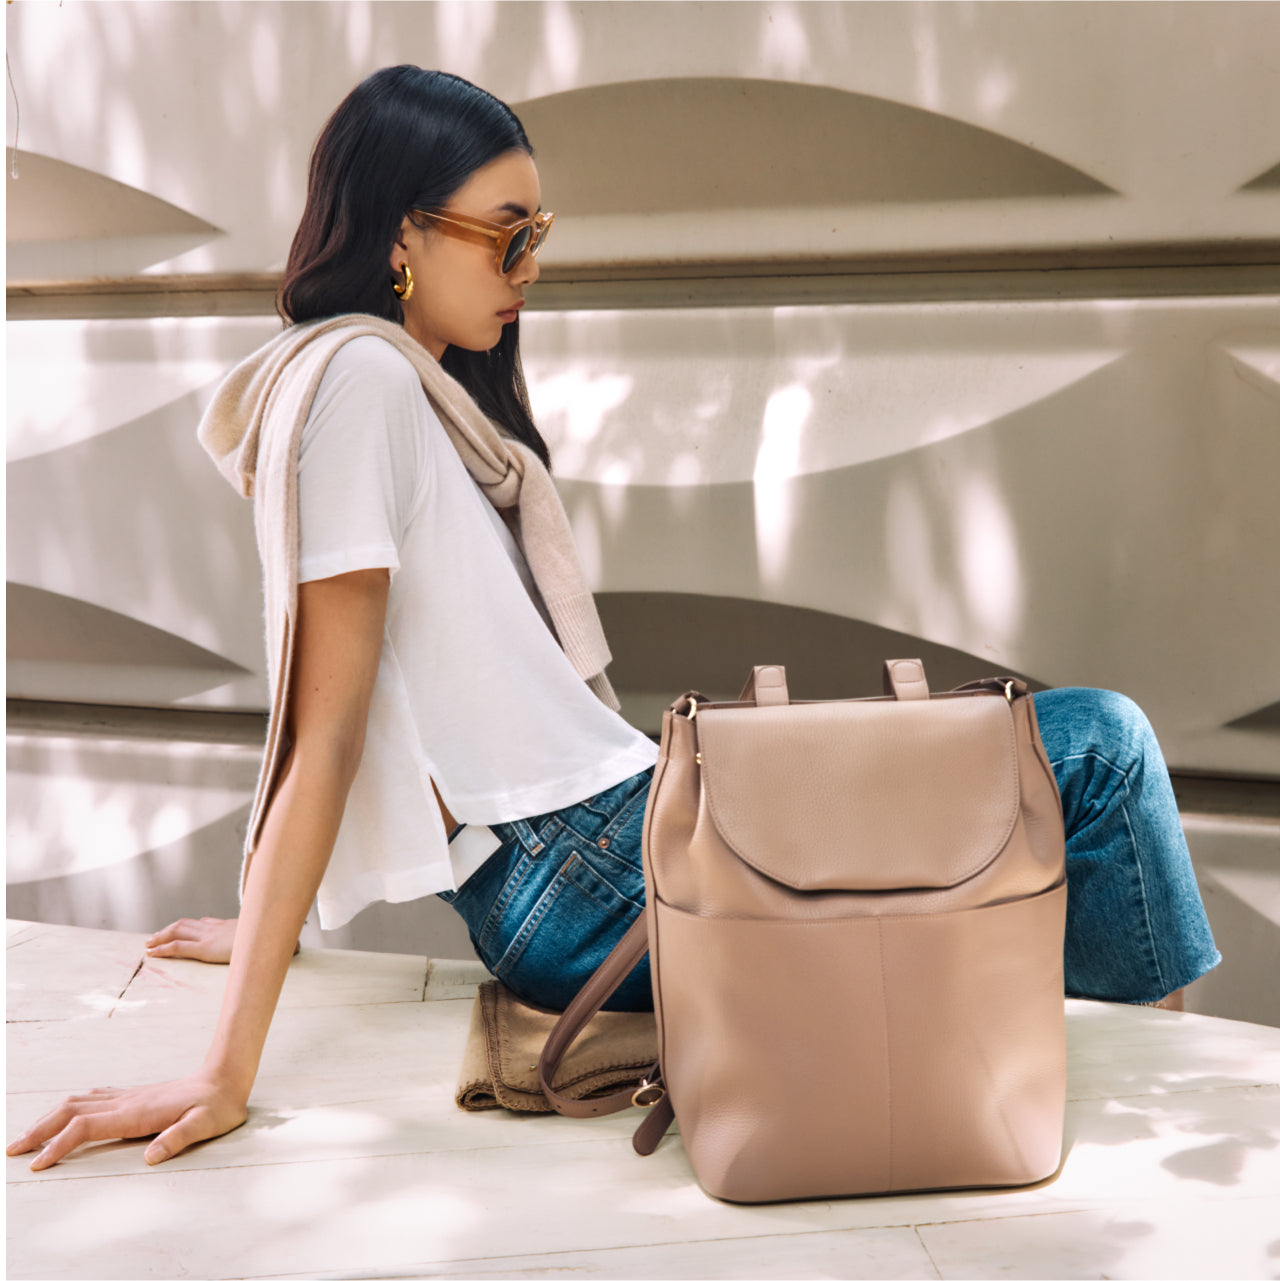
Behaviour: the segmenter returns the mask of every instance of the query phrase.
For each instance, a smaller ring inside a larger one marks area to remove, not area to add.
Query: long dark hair
[[[440,209],[476,170],[513,149],[533,154],[519,118],[504,103],[466,80],[448,73],[404,65],[382,69],[365,78],[339,105],[320,134],[311,157],[305,208],[291,247],[276,306],[284,320],[295,323],[347,313],[368,313],[403,325],[403,307],[394,293],[389,255],[403,218],[412,209]],[[518,320],[505,326],[499,343],[489,351],[475,352],[449,346],[441,365],[468,390],[485,414],[549,463],[549,450],[534,424],[518,352]]]

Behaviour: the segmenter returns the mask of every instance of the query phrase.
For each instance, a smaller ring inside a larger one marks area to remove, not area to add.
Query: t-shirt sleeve
[[[299,458],[299,583],[363,569],[385,567],[394,573],[400,566],[399,548],[424,486],[426,416],[430,410],[415,370],[401,354],[377,337],[368,336],[350,340],[335,354],[323,376],[303,433]]]

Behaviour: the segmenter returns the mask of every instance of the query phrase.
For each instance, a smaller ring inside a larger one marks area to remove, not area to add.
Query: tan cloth
[[[286,748],[285,703],[290,681],[297,599],[298,555],[298,462],[302,432],[322,377],[333,354],[351,339],[372,334],[387,341],[409,360],[458,454],[494,508],[506,511],[552,621],[558,640],[575,670],[609,708],[620,706],[604,671],[611,658],[561,501],[547,470],[527,447],[502,435],[462,387],[398,325],[369,315],[349,315],[291,326],[235,368],[219,386],[198,428],[198,438],[228,481],[245,497],[253,497],[259,551],[263,566],[266,633],[271,702],[267,742],[246,839],[242,885]]]
[[[538,1011],[521,1003],[503,984],[493,980],[481,984],[473,1007],[471,1026],[455,1098],[460,1109],[477,1111],[501,1107],[524,1112],[552,1112],[538,1084],[537,1065],[542,1048],[560,1016]],[[597,1014],[568,1052],[552,1085],[575,1100],[612,1092],[632,1083],[637,1086],[657,1060],[657,1038],[654,1014],[605,1011]]]

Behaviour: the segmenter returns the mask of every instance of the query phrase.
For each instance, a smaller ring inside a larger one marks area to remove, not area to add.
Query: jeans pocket
[[[520,899],[528,895],[527,882],[537,863],[518,840],[508,839],[456,890],[438,895],[451,905],[466,923],[473,945],[486,964],[492,950],[494,935],[500,933],[503,918]]]
[[[509,922],[500,956],[495,946],[492,972],[520,997],[551,1008],[564,1008],[598,967],[642,910],[642,904],[620,890],[580,853],[575,851],[561,864],[525,918]],[[645,1008],[649,997],[648,965],[637,968],[618,995],[623,1005],[610,1001],[609,1008]]]

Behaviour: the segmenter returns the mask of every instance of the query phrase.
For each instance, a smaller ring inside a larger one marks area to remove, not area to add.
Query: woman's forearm
[[[270,1023],[297,939],[330,858],[362,751],[371,697],[379,662],[389,582],[387,569],[357,571],[299,586],[297,629],[289,703],[290,749],[249,865],[222,1009],[204,1069],[246,1100],[255,1078]]]
[[[256,1074],[271,1021],[296,943],[332,852],[354,770],[349,755],[336,750],[299,755],[296,749],[286,762],[248,872],[220,1016],[204,1068],[247,1100]]]

